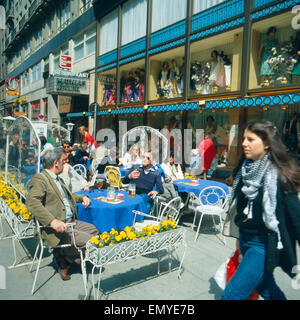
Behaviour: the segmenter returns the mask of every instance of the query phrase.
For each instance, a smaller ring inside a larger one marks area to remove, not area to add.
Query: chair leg
[[[194,230],[195,226],[195,222],[197,213],[197,210],[195,210],[193,222],[192,226],[192,230]]]
[[[40,244],[38,243],[36,248],[34,256],[32,261],[31,268],[30,266],[29,272],[31,272],[35,261],[37,256],[38,251],[40,246]]]
[[[37,276],[39,271],[41,260],[42,260],[44,247],[42,246],[41,245],[41,249],[38,262],[37,267],[35,274],[34,280],[31,293],[32,295],[34,294],[34,290],[37,278]]]
[[[221,235],[223,231],[223,224],[221,215],[219,215],[221,228]],[[225,237],[226,236],[222,235],[223,237],[224,245],[226,245],[226,242]]]
[[[197,239],[201,224],[202,220],[202,219],[204,215],[202,212],[201,215],[197,229],[194,241],[198,240]]]

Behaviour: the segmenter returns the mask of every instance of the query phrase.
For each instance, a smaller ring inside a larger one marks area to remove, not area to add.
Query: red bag
[[[226,280],[226,284],[228,284],[228,283],[234,274],[239,264],[239,259],[240,251],[238,250],[236,250],[233,256],[230,258],[228,263],[227,264],[227,271]],[[259,296],[256,290],[254,290],[247,300],[258,300],[259,298]]]

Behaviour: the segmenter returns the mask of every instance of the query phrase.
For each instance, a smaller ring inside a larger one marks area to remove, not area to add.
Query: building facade
[[[256,119],[267,119],[273,121],[284,138],[285,125],[294,111],[300,112],[299,73],[300,0],[273,1],[269,0],[140,0],[120,1],[103,16],[98,17],[97,76],[96,99],[101,108],[98,113],[97,128],[114,128],[117,132],[119,120],[127,120],[129,128],[138,125],[146,125],[159,129],[177,127],[182,129],[189,128],[195,130],[204,128],[210,131],[216,147],[220,167],[230,170],[235,166],[240,156],[243,127],[248,121]],[[95,0],[94,5],[96,14],[105,1]],[[193,140],[193,148],[197,148],[195,134]]]
[[[63,123],[70,120],[78,125],[87,125],[90,131],[108,128],[119,131],[119,121],[127,121],[128,129],[138,125],[146,125],[159,129],[177,127],[183,131],[188,128],[193,130],[192,147],[197,148],[196,129],[209,129],[217,150],[219,163],[223,170],[231,170],[240,156],[243,127],[249,120],[266,119],[273,121],[284,138],[286,124],[293,112],[300,112],[299,95],[299,64],[300,0],[132,0],[54,1],[4,1],[9,27],[5,34],[4,52],[7,58],[7,78],[17,78],[20,84],[20,97],[6,95],[5,112],[26,112],[31,119],[45,116],[46,120]],[[71,59],[71,68],[60,67],[61,58]],[[96,113],[96,126],[92,119],[95,108],[88,108],[95,100],[99,107]],[[0,84],[4,88],[4,78]]]
[[[1,87],[6,93],[3,114],[18,115],[22,114],[27,116],[32,120],[44,120],[63,125],[67,122],[66,114],[70,112],[87,111],[90,103],[90,79],[94,71],[96,43],[96,21],[91,1],[80,0],[76,1],[67,0],[63,1],[32,0],[18,1],[3,1],[7,19],[7,30],[2,36],[4,44],[3,52],[7,60],[6,76],[1,78]],[[6,79],[18,81],[19,87],[16,95],[8,94],[5,83]],[[88,117],[75,124],[88,126]]]

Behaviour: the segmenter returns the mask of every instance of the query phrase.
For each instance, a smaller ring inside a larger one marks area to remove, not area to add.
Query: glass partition
[[[6,134],[4,126],[3,118],[0,114],[0,171],[3,171],[5,166],[5,162],[6,146]],[[4,177],[4,174],[3,175]]]
[[[169,99],[171,98],[182,97],[183,93],[184,83],[184,47],[180,47],[175,49],[164,52],[151,57],[150,60],[149,91],[149,100]]]
[[[8,135],[7,158],[7,180],[25,199],[27,194],[27,187],[30,180],[40,169],[40,141],[37,133],[33,125],[29,119],[25,117],[18,117],[8,129]]]
[[[300,85],[300,31],[293,28],[291,22],[293,18],[292,11],[258,22],[253,24],[252,39],[252,45],[250,57],[250,70],[249,89],[270,88],[283,87],[291,85]]]
[[[242,42],[243,37],[241,28],[232,31],[192,43],[191,46],[191,73],[189,93],[190,96],[212,94],[234,91],[240,90],[241,72]]]

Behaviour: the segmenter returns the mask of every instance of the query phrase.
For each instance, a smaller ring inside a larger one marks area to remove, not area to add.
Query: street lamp
[[[71,132],[72,131],[75,124],[70,122],[66,124],[67,128],[67,130]]]
[[[9,143],[9,136],[8,131],[10,127],[16,119],[16,118],[9,116],[3,118],[3,128],[6,132],[6,150],[5,172],[5,182],[7,185],[7,181],[8,165],[8,161]]]

